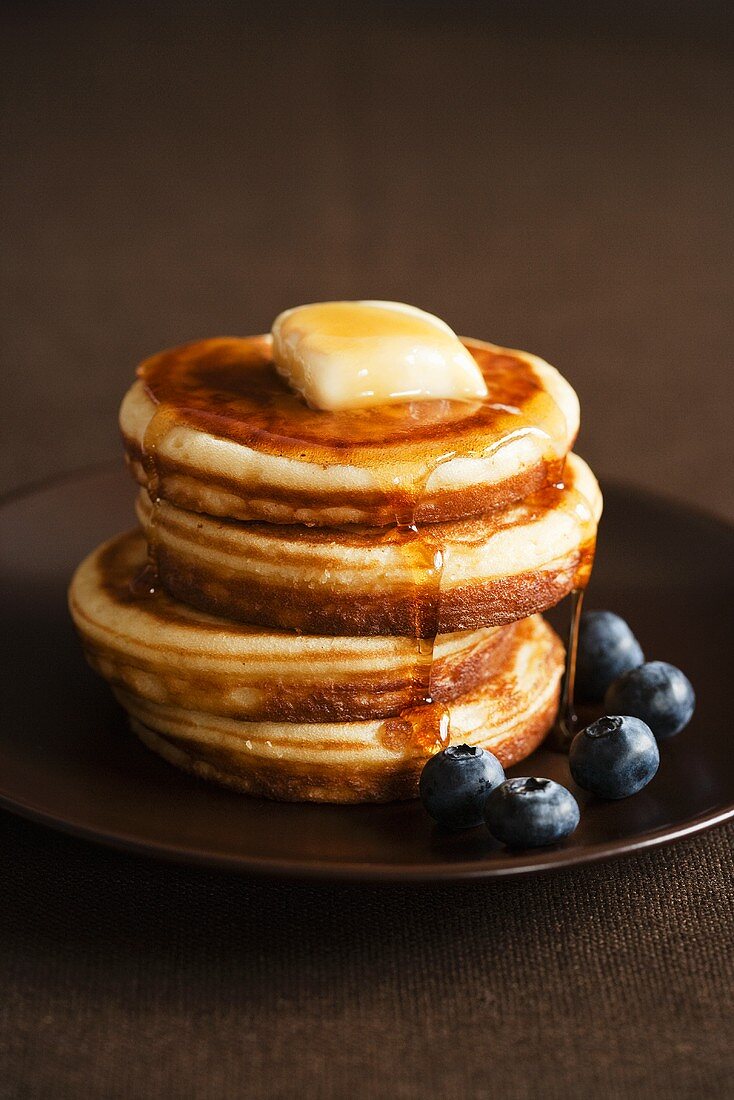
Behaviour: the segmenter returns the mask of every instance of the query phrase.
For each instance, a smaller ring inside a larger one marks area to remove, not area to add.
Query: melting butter
[[[449,326],[433,315],[406,304],[380,301],[338,301],[299,306],[281,313],[272,325],[273,357],[278,372],[314,408],[331,411],[418,400],[439,399],[471,400],[486,397],[487,389],[477,363]]]

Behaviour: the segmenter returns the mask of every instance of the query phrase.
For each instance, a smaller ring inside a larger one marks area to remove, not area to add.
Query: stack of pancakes
[[[143,363],[120,411],[129,468],[140,486],[138,512],[141,528],[97,548],[80,566],[70,588],[70,606],[90,662],[111,684],[141,740],[179,767],[248,793],[292,800],[362,802],[414,796],[425,759],[450,741],[485,746],[507,765],[527,756],[545,736],[557,714],[564,647],[539,614],[588,580],[601,504],[598,485],[588,466],[569,452],[578,430],[579,410],[574,391],[551,366],[531,355],[465,340],[484,377],[489,397],[475,401],[434,400],[331,412],[311,410],[274,370],[270,336],[202,341],[163,353]]]

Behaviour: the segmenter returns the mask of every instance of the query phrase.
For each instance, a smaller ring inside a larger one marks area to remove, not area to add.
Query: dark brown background
[[[734,209],[734,96],[729,29],[722,9],[706,4],[473,4],[453,3],[334,5],[16,5],[6,20],[1,76],[6,87],[7,245],[3,266],[5,328],[0,432],[4,450],[0,490],[118,453],[115,413],[136,361],[161,347],[201,336],[266,330],[280,308],[333,296],[404,299],[440,314],[460,332],[534,350],[562,368],[581,395],[584,425],[580,448],[599,473],[659,488],[734,515],[731,465]]]
[[[601,476],[633,480],[734,517],[731,469],[732,367],[732,50],[725,5],[702,3],[456,3],[332,5],[13,4],[5,7],[0,77],[4,86],[5,227],[0,490],[117,455],[115,410],[137,360],[162,346],[204,335],[265,330],[278,309],[304,300],[360,296],[404,299],[440,314],[459,331],[534,350],[559,366],[579,390],[585,422],[580,448]],[[0,820],[0,1097],[497,1096],[722,1097],[730,1093],[734,971],[733,831],[725,828],[662,852],[531,882],[421,890],[318,888],[257,884],[152,864],[97,850],[3,816]]]

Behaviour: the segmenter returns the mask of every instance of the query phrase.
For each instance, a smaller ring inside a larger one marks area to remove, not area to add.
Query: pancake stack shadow
[[[508,765],[526,757],[542,741],[556,717],[564,659],[563,644],[539,615],[588,579],[602,499],[589,467],[569,452],[578,428],[578,404],[571,388],[552,367],[529,355],[467,340],[491,393],[487,402],[435,401],[338,413],[310,411],[273,370],[268,337],[200,341],[144,362],[120,412],[129,469],[141,487],[137,505],[140,529],[111,540],[83,561],[70,586],[70,607],[90,663],[110,684],[142,741],[179,768],[247,793],[288,800],[361,802],[413,797],[426,758],[449,742],[482,745]]]

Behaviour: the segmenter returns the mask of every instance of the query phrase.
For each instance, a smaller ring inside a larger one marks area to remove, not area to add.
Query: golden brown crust
[[[282,801],[305,801],[349,804],[403,800],[417,797],[419,777],[426,760],[408,760],[392,768],[374,767],[350,771],[340,766],[315,763],[290,765],[286,774],[277,763],[266,761],[235,767],[230,754],[215,746],[198,747],[193,752],[190,744],[173,736],[156,732],[131,717],[130,726],[144,744],[172,764],[200,778],[245,794]],[[515,730],[502,741],[486,745],[506,768],[526,758],[540,746],[554,722],[558,707],[559,688],[551,697],[526,723]]]
[[[568,456],[564,484],[546,488],[501,511],[469,520],[427,526],[414,533],[349,525],[338,528],[313,528],[223,520],[179,509],[165,500],[153,506],[144,492],[139,495],[138,514],[155,550],[161,584],[178,600],[224,618],[318,634],[351,635],[415,635],[417,622],[424,636],[505,624],[554,606],[589,572],[602,498],[593,474],[577,455]],[[440,567],[433,566],[440,553]]]
[[[409,635],[416,620],[431,617],[433,597],[431,593],[376,591],[348,593],[339,599],[333,592],[297,588],[291,584],[276,585],[261,578],[248,577],[245,582],[213,575],[196,563],[182,561],[161,544],[158,553],[159,580],[174,598],[211,614],[257,624],[326,635]],[[594,547],[580,547],[545,570],[527,570],[516,574],[454,587],[440,592],[438,624],[439,634],[508,624],[553,607],[574,589],[576,574],[588,565]]]
[[[395,524],[395,507],[384,502],[384,494],[357,490],[353,488],[323,492],[317,490],[270,486],[264,496],[261,478],[240,473],[236,478],[220,473],[207,473],[205,482],[193,475],[185,463],[168,456],[160,467],[159,494],[184,509],[244,521],[261,521],[283,524],[298,523],[328,526],[333,523],[348,522],[379,527]],[[501,509],[557,480],[561,464],[541,460],[495,485],[480,483],[459,488],[428,491],[422,494],[415,508],[415,523],[422,524],[446,522],[479,516],[493,510]],[[131,437],[123,435],[128,469],[139,485],[145,487],[148,483],[140,444]],[[337,520],[330,518],[337,514],[343,518]]]
[[[237,722],[180,708],[155,704],[117,689],[116,694],[131,716],[134,729],[146,743],[179,767],[244,792],[284,800],[342,802],[384,801],[415,796],[418,776],[433,748],[421,736],[425,710],[435,710],[437,705],[406,712],[401,720],[311,724]],[[479,745],[496,754],[505,765],[517,762],[535,749],[551,726],[557,709],[564,647],[543,620],[536,618],[518,624],[512,649],[502,666],[489,680],[449,704],[452,742]],[[404,736],[393,736],[395,724],[405,727]]]
[[[432,401],[329,413],[310,410],[277,374],[270,360],[270,339],[261,337],[209,339],[160,353],[140,366],[137,381],[123,400],[120,424],[130,470],[139,483],[183,508],[237,519],[330,526],[341,523],[392,524],[406,494],[417,507],[416,522],[444,522],[500,508],[556,480],[578,430],[578,400],[559,372],[533,355],[469,340],[464,342],[484,373],[490,396],[482,402]]]
[[[344,638],[307,636],[263,629],[209,616],[173,600],[160,586],[154,594],[137,590],[134,583],[146,563],[145,541],[139,532],[129,532],[96,549],[79,567],[70,587],[69,605],[91,666],[115,686],[153,701],[245,720],[342,721],[394,716],[413,703],[423,687],[415,638]],[[513,641],[514,627],[456,633],[436,640],[431,678],[431,695],[440,702],[451,701],[489,678],[505,662]]]
[[[308,668],[298,670],[296,658],[289,677],[270,678],[264,669],[257,687],[246,694],[233,691],[231,681],[217,672],[183,672],[180,662],[160,660],[132,664],[114,645],[106,646],[83,636],[83,623],[80,617],[77,621],[83,639],[85,655],[91,667],[113,685],[159,702],[164,702],[225,715],[240,720],[268,720],[297,722],[346,721],[394,717],[412,704],[424,689],[416,672],[404,667],[392,679],[379,673],[343,675],[338,667],[328,679],[311,678]],[[433,663],[430,677],[432,697],[439,702],[450,702],[490,677],[506,656],[512,644],[512,629],[517,624],[510,624],[495,636],[450,658],[440,658]]]

